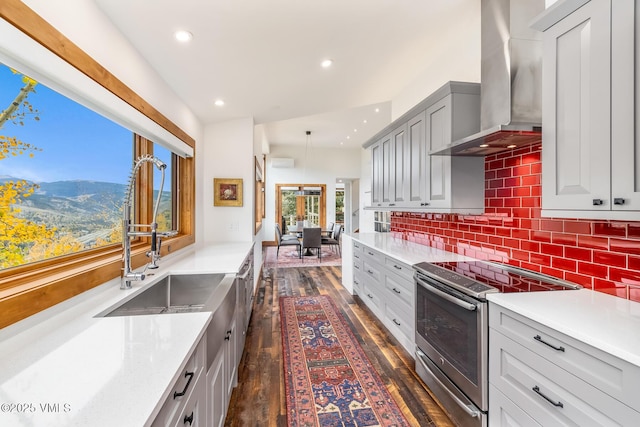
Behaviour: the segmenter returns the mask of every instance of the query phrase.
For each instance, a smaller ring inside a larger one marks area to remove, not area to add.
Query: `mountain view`
[[[79,180],[63,181],[37,183],[39,187],[31,196],[24,199],[20,204],[16,205],[21,211],[19,216],[39,224],[45,224],[56,227],[62,233],[69,233],[87,247],[92,246],[98,238],[107,239],[114,228],[119,228],[122,217],[122,207],[126,189],[126,185],[114,183]],[[159,209],[160,213],[170,209],[170,195],[164,191]],[[0,176],[0,185],[8,181],[17,181],[22,179],[16,177]]]
[[[69,233],[86,246],[93,244],[97,238],[107,238],[113,228],[119,226],[122,215],[122,207],[126,186],[122,184],[75,180],[44,183],[38,183],[39,187],[31,196],[24,199],[17,207],[21,210],[20,216],[36,223],[54,226],[60,231]],[[17,181],[21,178],[2,176],[0,180],[0,184],[7,181]]]

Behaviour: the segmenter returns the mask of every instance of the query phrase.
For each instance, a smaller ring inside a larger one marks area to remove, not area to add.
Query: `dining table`
[[[305,226],[302,224],[296,224],[292,225],[287,225],[287,232],[290,234],[296,234],[299,239],[302,239],[303,228],[321,228],[319,225],[313,224]],[[320,233],[324,236],[328,236],[334,230],[330,229],[322,229]],[[305,248],[305,252],[301,255],[306,256],[312,256],[317,255],[311,252],[310,248]]]

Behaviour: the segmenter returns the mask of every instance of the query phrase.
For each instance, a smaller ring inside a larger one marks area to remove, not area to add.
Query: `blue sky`
[[[7,121],[0,130],[1,135],[18,137],[22,141],[32,144],[42,149],[31,158],[27,155],[6,158],[0,161],[0,175],[6,175],[38,182],[49,182],[63,180],[89,180],[120,183],[126,183],[132,166],[132,132],[38,83],[34,92],[29,94],[27,99],[39,113],[39,121],[27,118],[23,127]],[[6,109],[16,96],[23,85],[20,75],[14,75],[7,66],[0,64],[0,110]]]

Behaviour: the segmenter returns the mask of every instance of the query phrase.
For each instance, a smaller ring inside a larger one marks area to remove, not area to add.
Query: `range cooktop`
[[[477,298],[482,297],[488,293],[503,292],[501,293],[547,291],[557,290],[580,289],[582,286],[544,274],[504,264],[487,261],[457,261],[455,262],[436,262],[430,263],[424,262],[413,265],[415,269],[419,272],[450,285]]]

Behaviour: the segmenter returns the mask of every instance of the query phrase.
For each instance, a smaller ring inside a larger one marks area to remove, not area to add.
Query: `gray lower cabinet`
[[[354,291],[364,302],[368,307],[410,354],[415,352],[415,301],[413,275],[412,267],[375,249],[354,240],[353,244],[354,262]]]
[[[248,301],[252,301],[252,296],[245,294],[253,291],[253,278],[249,281],[236,280],[221,299],[205,334],[188,360],[183,372],[179,377],[152,425],[154,427],[196,426],[219,427],[224,425],[231,393],[237,384],[238,370],[244,347],[247,320],[250,316],[252,307]]]
[[[540,324],[518,313],[514,312],[490,302],[489,313],[489,351],[490,355],[489,376],[490,385],[489,406],[489,425],[494,426],[629,426],[640,426],[640,404],[638,397],[640,390],[640,368],[603,351],[592,347],[581,341]]]
[[[184,420],[191,421],[192,425],[206,426],[206,375],[205,371],[206,359],[206,334],[199,343],[173,386],[160,411],[152,424],[153,427],[171,427],[184,425]]]
[[[214,360],[207,373],[206,380],[206,384],[207,388],[206,393],[208,405],[207,412],[207,425],[213,427],[219,427],[224,425],[228,400],[227,398],[226,371],[226,365],[225,360],[226,352],[221,348]]]

